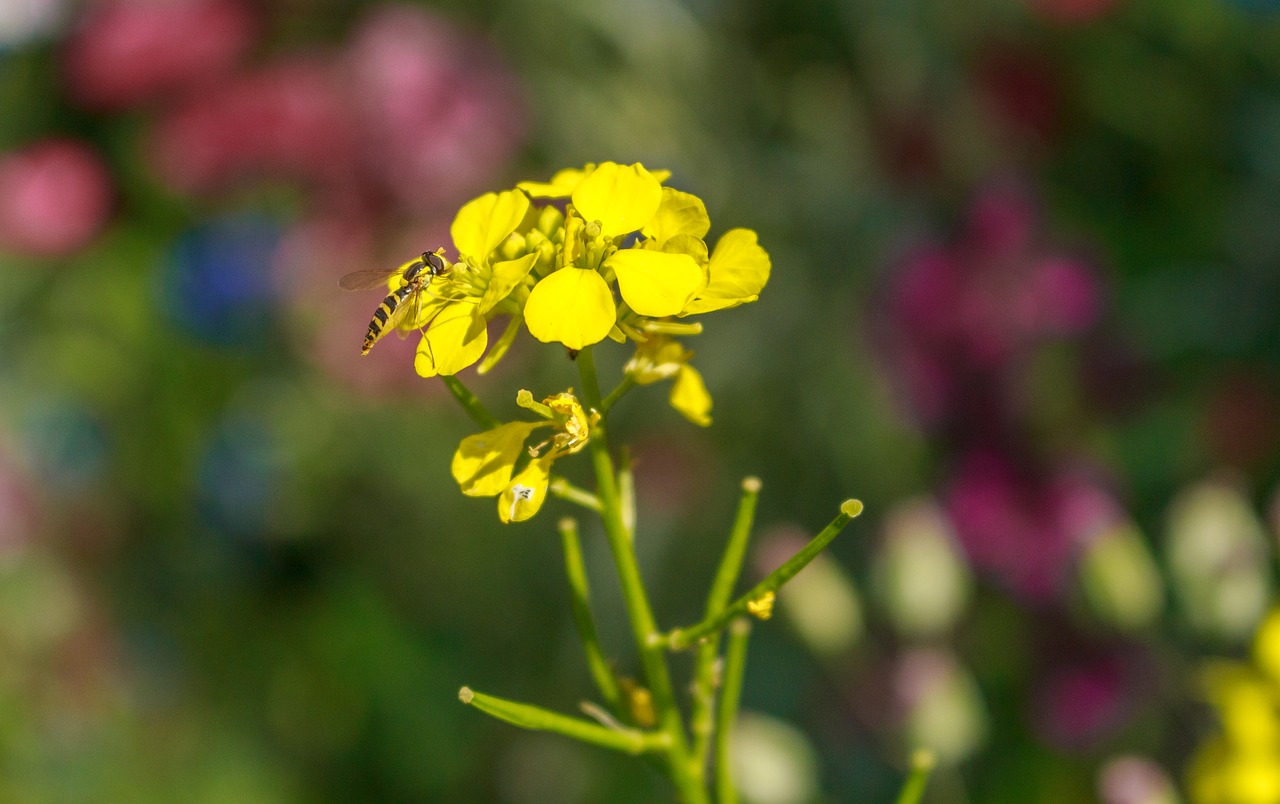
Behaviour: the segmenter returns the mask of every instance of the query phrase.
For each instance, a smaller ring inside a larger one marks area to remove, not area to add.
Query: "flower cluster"
[[[501,358],[523,325],[539,342],[558,343],[574,352],[609,338],[638,344],[627,370],[628,380],[639,385],[674,378],[671,404],[694,423],[709,424],[711,401],[698,373],[688,363],[692,356],[674,336],[698,334],[702,325],[678,319],[753,302],[769,278],[770,260],[753,231],[734,228],[709,248],[705,239],[711,224],[704,204],[698,197],[662,185],[667,173],[608,162],[557,173],[549,183],[524,182],[514,190],[487,194],[464,205],[450,228],[456,255],[446,274],[432,281],[429,300],[402,327],[424,329],[415,367],[422,376],[451,375],[482,360],[481,372]],[[490,350],[488,322],[499,316],[510,317],[506,330]]]
[[[522,328],[544,343],[560,343],[572,356],[608,338],[636,344],[617,394],[633,386],[673,379],[669,403],[694,424],[708,426],[712,402],[700,375],[689,363],[693,355],[675,336],[699,334],[702,325],[679,319],[755,301],[768,279],[771,261],[751,230],[731,229],[710,249],[705,239],[711,225],[704,203],[697,197],[662,185],[668,173],[608,162],[559,172],[547,183],[520,183],[515,189],[483,195],[462,206],[451,226],[454,253],[436,252],[443,264],[397,325],[404,330],[422,330],[414,366],[422,377],[449,376],[477,363],[482,373],[503,357]],[[538,421],[499,424],[463,440],[453,459],[452,472],[465,495],[498,497],[498,514],[503,523],[528,519],[539,510],[550,486],[553,462],[585,448],[608,403],[588,411],[570,390],[536,402],[529,391],[520,391],[516,403],[540,416]],[[527,451],[530,457],[517,472],[529,436],[543,428],[552,435]],[[491,347],[488,324],[500,316],[509,322]],[[404,270],[393,274],[388,286],[394,293],[405,285]],[[593,373],[589,384],[597,395]]]
[[[1208,804],[1235,802],[1272,802],[1280,799],[1280,610],[1273,610],[1255,636],[1253,663],[1221,662],[1210,665],[1204,675],[1205,692],[1221,721],[1222,733],[1203,742],[1191,760],[1188,772],[1188,787],[1193,799]]]

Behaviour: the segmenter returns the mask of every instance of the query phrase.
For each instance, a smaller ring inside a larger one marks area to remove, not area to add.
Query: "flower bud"
[[[1240,489],[1230,482],[1215,479],[1203,481],[1184,490],[1176,497],[1168,512],[1166,539],[1173,585],[1182,601],[1186,618],[1196,630],[1207,636],[1230,642],[1243,642],[1252,634],[1264,611],[1271,592],[1270,572],[1267,559],[1268,546],[1263,526]]]
[[[950,524],[934,501],[927,499],[914,499],[896,505],[886,517],[883,536],[873,562],[872,573],[873,589],[880,604],[886,609],[891,623],[904,636],[918,638],[940,635],[953,626],[968,604],[972,583],[968,567],[959,551]]]
[[[1103,622],[1120,631],[1134,631],[1151,624],[1163,607],[1163,583],[1153,556],[1134,524],[1123,520],[1101,532],[1087,546],[1081,558],[1079,568],[1081,586],[1089,607]]]

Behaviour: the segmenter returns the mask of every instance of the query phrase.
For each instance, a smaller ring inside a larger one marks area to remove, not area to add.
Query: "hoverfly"
[[[366,355],[385,334],[393,329],[411,312],[410,320],[416,321],[422,308],[422,298],[432,279],[448,272],[448,266],[439,252],[424,252],[421,257],[403,266],[390,269],[371,269],[352,272],[342,277],[339,284],[342,289],[356,291],[367,290],[383,285],[393,276],[400,274],[404,284],[388,293],[374,312],[361,348],[361,355]]]

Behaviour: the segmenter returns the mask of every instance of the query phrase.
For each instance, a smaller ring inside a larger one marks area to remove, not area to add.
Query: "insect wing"
[[[347,274],[340,279],[339,285],[342,289],[350,291],[364,291],[385,286],[388,280],[393,276],[402,272],[402,267],[387,269],[371,269],[352,272]]]

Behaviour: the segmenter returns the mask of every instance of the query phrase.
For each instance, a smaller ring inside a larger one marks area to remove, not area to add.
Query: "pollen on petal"
[[[500,520],[505,523],[528,520],[539,511],[545,499],[549,481],[549,471],[554,460],[554,456],[546,456],[530,462],[511,482],[498,498],[498,512]]]
[[[580,349],[603,340],[612,328],[616,319],[616,309],[613,296],[605,280],[595,270],[564,268],[545,277],[534,286],[526,302],[524,313],[526,325],[533,336],[544,343],[559,342],[572,349]]]

